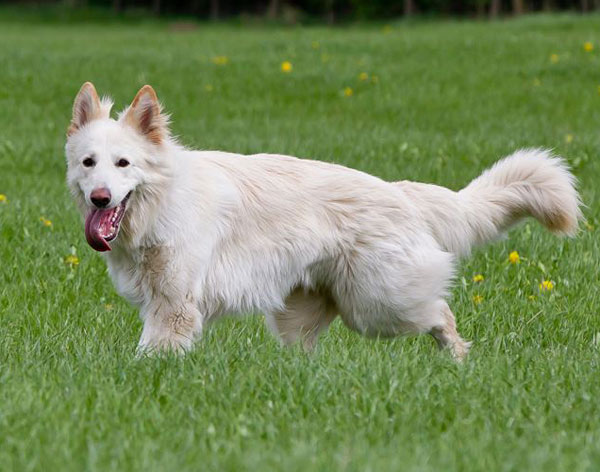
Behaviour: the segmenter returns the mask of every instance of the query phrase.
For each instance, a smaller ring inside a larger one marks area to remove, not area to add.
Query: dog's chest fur
[[[166,283],[171,272],[170,267],[170,249],[166,246],[154,246],[147,248],[140,248],[133,250],[125,250],[121,248],[116,248],[107,257],[107,264],[111,277],[118,292],[132,303],[141,306],[153,297],[165,292],[166,288],[173,284]]]

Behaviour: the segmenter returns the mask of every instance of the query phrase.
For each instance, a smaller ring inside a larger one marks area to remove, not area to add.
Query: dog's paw
[[[142,336],[137,348],[137,356],[142,357],[173,353],[178,355],[182,355],[191,350],[193,344],[193,340],[181,335],[169,333],[171,334],[152,337],[146,337]]]
[[[460,363],[464,361],[468,354],[472,344],[472,342],[468,342],[461,339],[461,340],[456,342],[449,346],[452,356],[456,362]]]

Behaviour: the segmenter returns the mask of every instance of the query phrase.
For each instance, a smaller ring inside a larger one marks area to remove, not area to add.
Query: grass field
[[[600,226],[600,17],[541,17],[494,23],[447,22],[290,29],[203,25],[192,31],[176,31],[166,23],[66,25],[5,20],[0,10],[0,195],[0,300],[0,468],[4,470],[286,470],[531,471],[598,470],[600,462],[600,305],[599,288]],[[580,180],[587,221],[576,240],[556,240],[531,221],[512,231],[507,239],[479,250],[460,266],[451,302],[463,336],[475,342],[467,363],[457,366],[426,337],[370,342],[335,322],[313,356],[280,348],[264,327],[260,316],[226,320],[211,327],[193,353],[185,358],[136,359],[135,348],[141,329],[136,310],[115,294],[101,257],[86,245],[82,222],[66,190],[63,145],[73,97],[85,80],[93,80],[99,92],[113,95],[118,109],[128,104],[141,84],[152,83],[173,118],[172,129],[186,145],[247,153],[274,152],[338,162],[390,179],[429,180],[458,190],[499,157],[520,147],[547,146],[566,157]],[[520,264],[509,263],[511,251],[519,251]],[[539,291],[542,281],[552,281],[552,290]],[[283,61],[291,62],[291,72],[280,69]]]

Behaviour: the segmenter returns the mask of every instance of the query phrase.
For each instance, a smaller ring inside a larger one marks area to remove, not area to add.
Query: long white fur
[[[118,292],[140,306],[144,327],[139,348],[188,350],[206,322],[226,313],[264,312],[271,329],[286,343],[309,337],[308,348],[337,314],[347,326],[369,336],[394,336],[398,334],[430,332],[462,358],[468,347],[455,332],[454,319],[445,301],[457,256],[467,255],[472,246],[494,239],[523,217],[532,216],[556,232],[574,234],[580,214],[575,182],[564,161],[543,150],[523,150],[505,158],[458,193],[433,185],[405,182],[390,183],[370,175],[338,165],[279,155],[262,154],[249,156],[213,151],[190,151],[170,138],[162,115],[164,139],[156,145],[129,123],[123,113],[117,122],[108,117],[108,111],[84,123],[77,123],[67,142],[68,183],[84,214],[91,205],[89,195],[93,189],[104,185],[112,191],[114,207],[133,189],[120,235],[105,259]],[[81,161],[92,153],[99,163],[91,169],[82,166]],[[115,159],[126,157],[132,164],[125,169],[114,166]]]

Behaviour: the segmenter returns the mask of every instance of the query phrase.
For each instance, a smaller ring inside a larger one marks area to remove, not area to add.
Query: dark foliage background
[[[64,0],[28,1],[0,0],[3,4],[19,4],[33,6],[60,6],[64,8],[77,9],[93,8],[111,10],[117,14],[134,10],[164,16],[191,16],[203,19],[224,19],[243,15],[260,17],[292,23],[314,20],[330,23],[358,20],[384,20],[390,18],[415,15],[485,17],[493,18],[505,15],[519,15],[525,13],[541,11],[569,11],[589,12],[600,8],[600,0]]]

